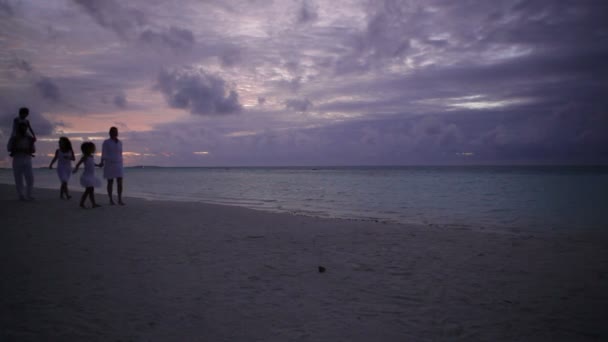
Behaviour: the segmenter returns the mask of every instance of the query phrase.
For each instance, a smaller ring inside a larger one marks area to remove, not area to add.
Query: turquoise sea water
[[[429,167],[415,166],[410,167],[313,167],[277,168],[127,168],[125,178],[125,195],[153,199],[206,202],[241,206],[257,209],[317,216],[441,225],[449,227],[538,230],[557,229],[608,229],[608,166],[459,166]],[[54,170],[35,169],[36,187],[58,188],[59,184]],[[11,170],[0,170],[0,183],[13,183]],[[80,188],[77,175],[70,180],[70,188]],[[97,188],[98,195],[105,194],[105,187]]]

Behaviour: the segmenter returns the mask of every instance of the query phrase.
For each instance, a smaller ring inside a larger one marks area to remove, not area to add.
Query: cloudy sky
[[[61,135],[69,136],[77,149],[84,139],[100,144],[110,126],[118,126],[128,165],[230,166],[241,165],[351,165],[557,163],[608,163],[608,0],[455,1],[451,0],[147,0],[0,0],[0,136],[6,141],[19,106],[31,108],[30,120],[38,137],[36,165],[47,165]],[[0,155],[0,166],[11,165],[6,151]]]

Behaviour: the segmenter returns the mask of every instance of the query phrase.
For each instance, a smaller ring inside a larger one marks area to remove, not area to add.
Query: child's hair
[[[62,142],[66,148],[66,150],[61,152],[66,152],[73,151],[72,145],[70,141],[67,137],[63,136],[59,138],[59,145],[61,150]]]
[[[82,153],[86,155],[89,154],[89,155],[94,153],[95,151],[95,144],[92,142],[83,142],[81,145],[81,149]]]
[[[19,110],[19,116],[21,117],[25,117],[29,115],[29,109],[26,107],[21,107]]]

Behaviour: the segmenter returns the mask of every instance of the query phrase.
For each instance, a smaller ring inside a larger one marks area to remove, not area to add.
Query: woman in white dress
[[[125,205],[122,200],[123,184],[123,168],[122,143],[118,138],[118,129],[115,127],[110,127],[109,134],[110,138],[104,141],[102,147],[102,152],[101,161],[99,165],[104,168],[103,174],[105,179],[107,179],[107,191],[109,198],[110,204],[114,205],[115,203],[112,196],[113,188],[113,180],[117,179],[117,187],[118,201],[119,205]]]
[[[70,140],[66,137],[60,137],[59,142],[59,149],[56,150],[55,155],[50,164],[48,169],[52,169],[54,163],[57,161],[57,174],[59,178],[61,183],[60,192],[60,198],[63,199],[65,194],[65,199],[70,199],[71,197],[69,194],[67,185],[71,175],[72,171],[72,167],[71,162],[75,160],[75,157]]]
[[[80,205],[82,208],[86,208],[85,203],[86,198],[89,197],[93,209],[101,206],[96,204],[94,196],[94,188],[101,186],[101,181],[95,177],[95,166],[93,154],[95,153],[95,145],[91,142],[84,142],[81,146],[81,150],[83,154],[81,158],[75,167],[73,172],[76,173],[80,165],[84,163],[84,171],[80,178],[80,184],[86,189],[81,198]]]

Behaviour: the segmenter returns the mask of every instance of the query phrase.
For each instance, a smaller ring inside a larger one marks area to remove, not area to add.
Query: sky
[[[35,165],[48,165],[61,135],[69,137],[78,153],[81,142],[92,140],[99,148],[112,125],[118,127],[126,165],[197,166],[384,165],[525,164],[608,164],[608,1],[598,0],[528,0],[524,1],[448,0],[181,0],[0,0],[0,138],[7,142],[19,107],[30,107],[30,122],[38,138]],[[6,152],[0,153],[0,167],[10,167],[10,158]]]

